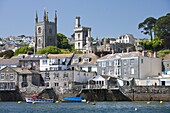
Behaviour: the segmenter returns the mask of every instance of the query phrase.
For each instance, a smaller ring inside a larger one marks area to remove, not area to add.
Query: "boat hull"
[[[32,98],[25,98],[26,102],[29,103],[34,103],[32,102],[39,103],[53,103],[55,101],[52,99],[40,99],[34,98],[36,99]]]
[[[86,102],[86,100],[81,98],[82,97],[68,97],[64,98],[60,101],[63,102]]]

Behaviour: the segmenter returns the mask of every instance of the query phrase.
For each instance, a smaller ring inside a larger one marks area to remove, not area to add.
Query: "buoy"
[[[18,101],[18,104],[21,104],[22,102],[23,101]]]
[[[36,104],[36,102],[32,102],[32,104]]]
[[[149,100],[148,102],[145,103],[150,104]]]
[[[137,108],[135,108],[135,111],[137,111]]]
[[[89,102],[90,101],[85,102],[88,104]]]
[[[160,104],[164,103],[162,102],[164,101],[160,101]]]
[[[96,103],[94,102],[92,102],[92,105],[96,105]]]
[[[59,103],[59,101],[54,102],[57,103]]]

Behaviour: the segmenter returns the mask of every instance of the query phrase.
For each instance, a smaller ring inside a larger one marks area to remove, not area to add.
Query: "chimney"
[[[76,16],[76,22],[75,27],[77,28],[81,26],[80,23],[80,17],[78,16]]]
[[[112,54],[114,54],[114,50],[112,48]]]
[[[156,58],[157,58],[157,54],[158,53],[154,52],[153,57]]]
[[[142,56],[147,57],[147,51],[142,51]]]
[[[127,48],[127,53],[129,53],[129,48]]]

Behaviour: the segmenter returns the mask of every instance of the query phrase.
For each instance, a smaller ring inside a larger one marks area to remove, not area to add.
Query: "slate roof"
[[[79,64],[84,65],[85,64],[89,64],[87,65],[91,64],[94,65],[92,64],[96,64],[96,62],[99,57],[96,55],[92,53],[90,54],[75,54],[71,63],[71,65],[72,65],[76,64],[75,65]],[[90,62],[83,62],[83,58],[90,58],[91,59]],[[74,59],[78,58],[81,60],[77,63],[76,62],[75,64]]]
[[[22,58],[22,62],[24,59],[24,61],[27,60],[32,61],[34,61],[32,60],[37,61],[41,59],[47,58],[47,55],[43,54],[37,54],[35,55],[30,55],[26,56],[23,60]]]
[[[19,64],[19,60],[22,58],[13,58],[9,59],[1,59],[0,61],[0,65],[15,65]]]
[[[73,54],[48,54],[48,58],[69,58],[70,57],[71,58]]]
[[[136,57],[138,57],[140,55],[139,52],[131,52],[127,53],[121,53],[109,54],[105,56],[98,59],[98,61],[103,60],[113,59],[122,58]]]
[[[20,74],[31,74],[33,73],[29,70],[21,68],[11,68]]]

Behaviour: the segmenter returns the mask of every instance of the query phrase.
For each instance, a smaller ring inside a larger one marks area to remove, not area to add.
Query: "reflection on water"
[[[92,103],[52,103],[48,104],[44,103],[38,104],[40,103],[34,104],[22,102],[21,104],[19,104],[16,102],[0,102],[0,113],[105,113],[136,113],[134,112],[143,113],[170,113],[170,102],[160,102],[156,101],[154,102],[96,102],[96,105],[92,105]]]

